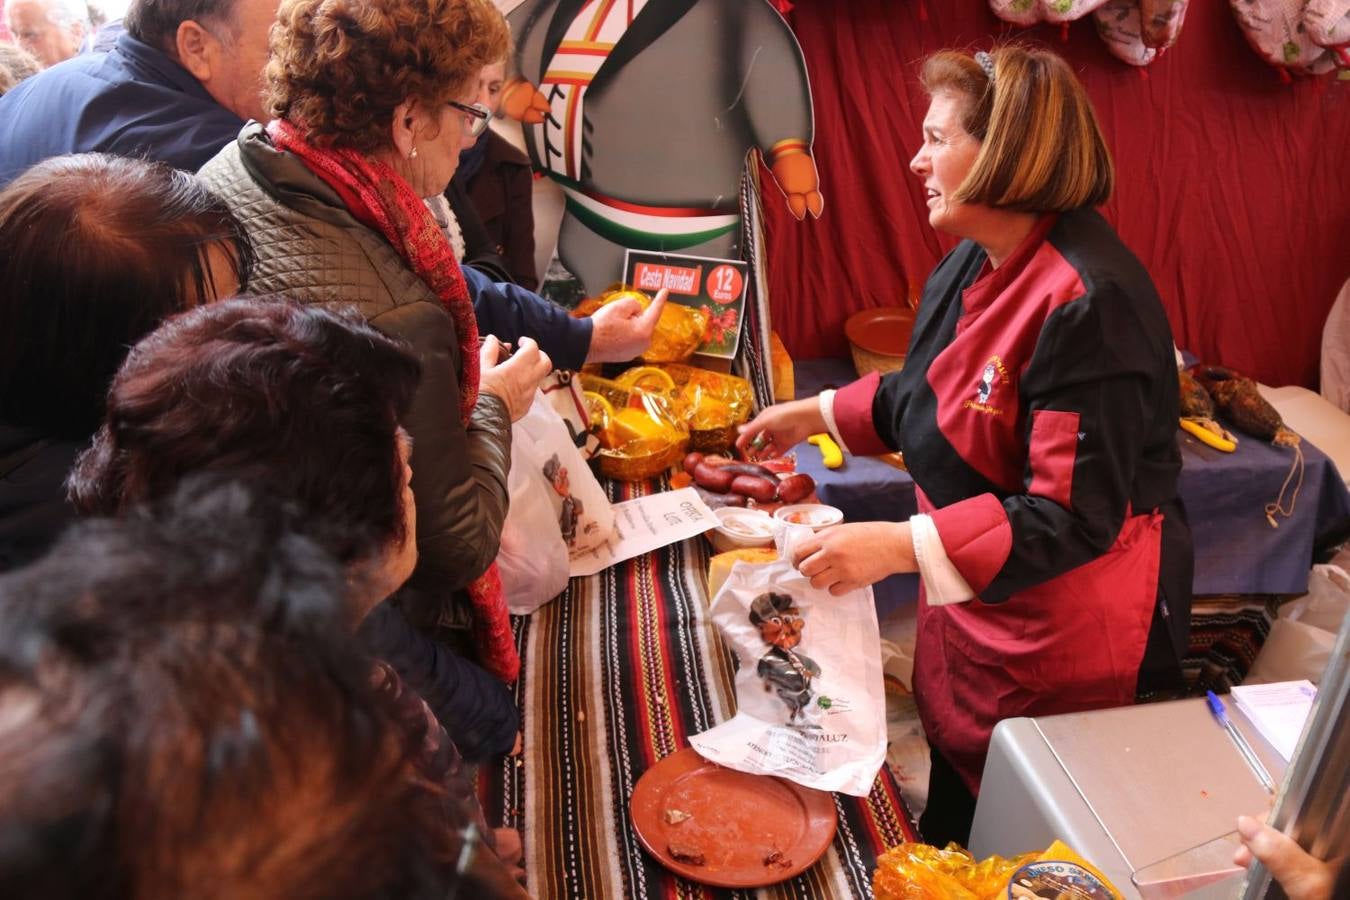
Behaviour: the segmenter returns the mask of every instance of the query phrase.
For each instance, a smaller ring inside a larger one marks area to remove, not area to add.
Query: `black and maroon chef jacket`
[[[1177,685],[1189,627],[1192,550],[1189,530],[1177,490],[1180,460],[1177,444],[1178,384],[1170,327],[1149,275],[1099,214],[1087,209],[1043,217],[1005,264],[993,270],[983,248],[968,239],[947,255],[927,281],[903,371],[884,377],[870,376],[837,391],[833,413],[841,436],[855,455],[900,450],[916,483],[920,512],[931,515],[947,556],[977,597],[969,602],[933,607],[920,595],[915,671],[915,696],[928,737],[977,793],[991,730],[999,720],[1130,704],[1139,692]]]

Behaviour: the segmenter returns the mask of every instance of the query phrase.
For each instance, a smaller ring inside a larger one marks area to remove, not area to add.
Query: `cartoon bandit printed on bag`
[[[570,547],[574,546],[577,535],[577,525],[584,512],[582,501],[571,493],[568,469],[559,461],[559,456],[555,453],[545,463],[542,470],[543,474],[562,501],[558,520],[563,540]],[[597,522],[589,521],[583,532],[587,533],[598,528]]]
[[[791,563],[795,544],[814,535],[809,527],[789,525],[776,537],[780,558],[760,565],[737,561],[709,607],[711,620],[737,658],[735,715],[688,739],[703,758],[739,771],[783,777],[807,787],[864,796],[870,791],[886,749],[884,689],[879,653],[860,652],[860,648],[880,646],[875,605],[870,587],[837,596],[816,588]]]
[[[790,710],[789,721],[795,721],[812,699],[811,680],[821,674],[821,669],[811,658],[793,651],[801,642],[805,621],[792,598],[784,593],[770,592],[761,595],[752,602],[748,620],[758,627],[768,648],[757,664],[757,674],[765,681],[765,691],[774,690]]]
[[[739,193],[748,153],[759,150],[796,219],[822,214],[823,201],[812,153],[813,113],[805,62],[793,33],[769,0],[496,0],[509,20],[516,49],[512,60],[513,76],[503,90],[503,113],[521,123],[532,164],[561,187],[567,200],[557,248],[560,259],[594,297],[621,277],[625,249],[658,250],[725,259],[742,259]]]

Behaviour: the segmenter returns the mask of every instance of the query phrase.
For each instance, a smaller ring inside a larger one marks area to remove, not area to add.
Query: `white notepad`
[[[1317,693],[1317,688],[1307,680],[1232,687],[1231,693],[1239,709],[1286,761],[1291,759]]]

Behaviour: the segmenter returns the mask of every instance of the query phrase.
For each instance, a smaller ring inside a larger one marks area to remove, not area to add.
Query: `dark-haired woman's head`
[[[233,214],[193,176],[162,165],[98,154],[52,158],[34,166],[0,191],[0,350],[0,421],[65,438],[84,439],[98,427],[103,415],[103,396],[127,349],[170,314],[234,293],[247,281],[253,254]]]
[[[345,633],[346,571],[313,540],[289,530],[297,511],[243,484],[192,478],[169,498],[120,520],[88,520],[69,531],[45,559],[0,579],[0,895],[10,900],[134,897],[143,900],[254,898],[258,900],[436,900],[452,894],[465,845],[478,858],[468,809],[445,802],[442,788],[418,775],[425,733],[372,677],[371,663]]]
[[[167,497],[185,477],[206,472],[235,478],[293,500],[311,523],[311,531],[339,561],[371,579],[371,595],[392,592],[410,573],[416,557],[408,439],[398,426],[408,409],[420,375],[419,363],[403,346],[370,327],[361,318],[276,299],[234,299],[201,307],[172,318],[134,347],[108,392],[106,421],[70,476],[71,497],[81,512],[118,516],[138,504]]]

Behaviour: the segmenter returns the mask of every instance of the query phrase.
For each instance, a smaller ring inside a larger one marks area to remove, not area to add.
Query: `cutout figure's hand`
[[[530,82],[520,79],[514,79],[503,88],[500,109],[504,115],[526,124],[541,124],[550,110],[548,100]]]
[[[780,188],[786,195],[790,211],[799,220],[803,220],[807,212],[818,219],[823,210],[824,201],[819,189],[818,173],[812,156],[807,152],[793,152],[778,159],[771,165],[771,171]]]

